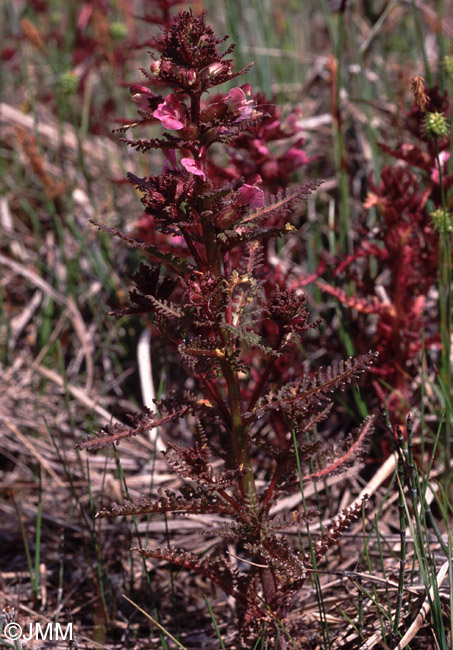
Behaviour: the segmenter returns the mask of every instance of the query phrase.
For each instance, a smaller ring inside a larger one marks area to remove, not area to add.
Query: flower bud
[[[156,97],[154,93],[149,89],[145,86],[134,84],[130,86],[130,92],[132,101],[137,105],[139,109],[146,111],[150,111],[150,106],[149,99]]]
[[[213,120],[222,118],[225,114],[227,110],[227,106],[222,102],[218,102],[209,105],[202,109],[200,115],[200,119],[204,124]]]
[[[246,83],[239,87],[242,89],[246,96],[251,97],[252,93],[252,88],[250,83]]]
[[[190,140],[194,140],[198,138],[200,131],[198,127],[194,124],[193,123],[189,123],[179,132],[179,136],[183,139],[187,141]]]
[[[139,98],[148,97],[152,97],[156,96],[154,94],[148,87],[137,84],[132,84],[134,85],[131,85],[129,90],[133,100],[135,101],[135,98],[137,95],[141,97]]]
[[[186,86],[188,83],[188,71],[186,68],[176,64],[169,60],[162,60],[157,62],[153,62],[150,67],[151,71],[154,76],[167,77],[171,77],[175,80],[182,85]]]
[[[187,73],[187,82],[189,86],[190,86],[194,85],[197,80],[197,75],[195,70],[193,69],[189,69]]]
[[[161,65],[162,65],[160,61],[153,61],[153,62],[150,67],[151,72],[154,76],[158,76],[160,73],[161,69]]]
[[[220,62],[216,62],[207,66],[201,71],[200,76],[204,79],[208,79],[213,80],[217,77],[219,77],[229,73],[231,70],[231,65],[226,63]]]
[[[228,229],[241,217],[241,213],[236,206],[228,206],[220,211],[216,216],[215,223],[218,228],[223,231]]]

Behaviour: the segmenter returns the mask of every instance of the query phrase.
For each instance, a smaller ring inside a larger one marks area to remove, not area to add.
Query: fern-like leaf
[[[177,148],[181,144],[185,144],[185,142],[166,133],[162,135],[167,136],[167,140],[158,138],[130,140],[125,138],[121,138],[121,141],[126,143],[129,146],[144,153],[153,149]]]
[[[245,594],[247,590],[249,579],[245,576],[240,576],[230,568],[226,561],[222,559],[214,559],[209,557],[201,559],[194,554],[183,550],[174,548],[164,549],[145,549],[136,547],[131,550],[136,551],[146,558],[151,558],[164,561],[185,568],[189,569],[209,579],[225,591],[228,595],[232,596],[240,602],[245,602]]]
[[[155,310],[162,318],[167,319],[181,319],[184,314],[183,310],[172,303],[165,300],[160,300],[153,296],[148,296],[149,300],[153,303]]]
[[[361,502],[353,506],[345,508],[334,520],[328,528],[327,531],[313,546],[314,553],[317,560],[324,556],[329,549],[337,544],[339,539],[352,522],[360,516],[363,505],[367,502],[367,497],[364,497]]]
[[[128,234],[118,229],[110,227],[92,220],[89,221],[100,230],[112,235],[124,241],[133,248],[137,248],[146,252],[153,258],[165,264],[168,268],[172,269],[182,276],[188,276],[195,270],[193,266],[181,257],[161,251],[157,246],[143,242]]]
[[[189,343],[183,342],[178,346],[178,350],[184,361],[187,366],[193,369],[208,369],[212,372],[218,366],[220,358],[225,357],[224,353],[221,349],[221,341],[213,337],[210,338],[197,336],[192,336]]]
[[[198,399],[187,390],[180,393],[172,393],[165,399],[157,402],[157,407],[161,414],[160,416],[148,410],[142,413],[129,414],[129,418],[132,422],[132,426],[121,424],[108,425],[96,433],[96,437],[88,437],[78,444],[78,448],[90,451],[96,451],[118,443],[122,440],[146,433],[151,429],[168,424],[187,415],[205,411],[207,407],[206,402]]]
[[[280,213],[292,210],[295,205],[303,201],[315,190],[320,186],[323,181],[312,181],[294,190],[293,189],[272,197],[266,201],[264,206],[254,211],[240,221],[241,225],[246,223],[258,221],[267,220],[276,212]]]
[[[274,533],[294,526],[298,526],[303,523],[305,524],[315,518],[319,516],[319,511],[312,509],[314,510],[301,510],[299,511],[295,510],[283,515],[277,516],[265,523],[264,527],[266,531]]]
[[[370,351],[366,354],[354,359],[350,358],[326,369],[321,368],[313,375],[304,377],[298,380],[287,383],[277,392],[271,392],[261,398],[257,403],[254,410],[248,413],[248,417],[260,417],[267,411],[274,410],[297,414],[295,413],[306,414],[313,405],[318,405],[321,397],[358,379],[371,365],[377,354]]]
[[[355,439],[348,447],[346,451],[339,455],[336,451],[336,456],[335,460],[324,467],[308,475],[303,477],[303,481],[308,481],[317,480],[333,473],[337,473],[343,471],[357,456],[366,437],[371,435],[374,425],[374,420],[371,416],[366,418],[356,434]]]
[[[393,315],[394,309],[393,305],[391,303],[387,304],[382,302],[375,296],[368,298],[361,298],[354,296],[348,296],[345,291],[339,288],[331,286],[323,281],[319,280],[315,282],[316,286],[324,292],[328,293],[338,299],[343,304],[351,308],[360,313],[369,314],[377,314],[382,316],[388,314]]]
[[[135,426],[130,426],[118,423],[106,426],[96,433],[96,437],[87,437],[81,442],[77,444],[78,448],[90,451],[97,451],[116,444],[123,440],[145,433],[157,426],[159,426],[160,418],[149,412],[138,414],[134,414],[135,421]]]
[[[245,547],[255,555],[260,556],[260,563],[264,561],[269,567],[275,570],[276,574],[288,583],[295,582],[299,584],[304,581],[306,574],[306,565],[301,553],[295,549],[284,539],[268,533],[265,538],[257,543],[245,544]]]
[[[167,489],[157,498],[143,497],[134,501],[126,501],[121,504],[115,504],[110,507],[97,512],[96,517],[101,518],[150,514],[176,512],[187,514],[211,514],[234,515],[235,511],[231,504],[226,501],[220,496],[198,487],[185,486],[181,489],[179,494]]]
[[[221,246],[224,251],[230,250],[240,244],[264,241],[271,238],[277,238],[294,230],[294,228],[287,223],[282,226],[269,226],[265,227],[254,224],[248,224],[239,226],[234,230],[227,230],[217,235],[217,238]]]

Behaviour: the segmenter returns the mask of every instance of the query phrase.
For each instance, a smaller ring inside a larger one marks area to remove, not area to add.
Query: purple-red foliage
[[[130,294],[132,306],[118,313],[148,314],[154,336],[179,354],[181,364],[194,381],[193,392],[178,389],[157,403],[157,412],[132,417],[131,426],[114,424],[79,445],[93,451],[187,417],[195,421],[195,441],[189,448],[170,443],[167,458],[171,471],[186,482],[178,493],[171,490],[101,511],[98,516],[168,512],[215,514],[227,517],[226,525],[205,533],[239,540],[250,561],[248,571],[234,572],[223,559],[203,558],[179,549],[138,549],[141,554],[191,569],[213,581],[237,601],[242,639],[247,648],[263,634],[273,640],[279,624],[298,629],[285,618],[312,565],[309,556],[292,547],[280,532],[290,525],[306,524],[315,514],[299,508],[281,517],[271,516],[271,508],[279,496],[300,491],[300,481],[314,480],[342,470],[356,457],[373,427],[371,418],[336,447],[307,442],[307,435],[330,414],[332,391],[356,381],[375,359],[372,352],[310,373],[298,359],[299,372],[295,375],[283,360],[297,357],[300,337],[312,327],[304,296],[288,287],[282,277],[277,286],[265,265],[264,244],[295,230],[290,221],[293,209],[320,183],[314,182],[266,197],[258,174],[221,179],[210,161],[212,145],[230,145],[259,132],[259,123],[267,118],[247,84],[235,87],[209,104],[202,101],[203,93],[247,71],[234,72],[229,56],[234,46],[226,48],[202,17],[181,11],[153,44],[160,57],[154,56],[148,71],[144,69],[145,83],[131,86],[132,100],[137,104],[139,119],[124,126],[124,131],[159,121],[165,131],[159,138],[126,140],[137,151],[161,150],[166,158],[161,175],[130,179],[139,190],[146,215],[160,238],[151,241],[104,226],[99,226],[145,252],[157,265],[141,265],[134,279],[136,288]],[[329,530],[313,546],[316,561],[337,541],[343,530],[360,512],[361,504],[342,512]],[[285,634],[280,634],[276,648],[287,649]],[[214,470],[213,460],[223,459],[223,468]],[[264,481],[259,490],[255,481],[258,476]],[[280,135],[280,125],[274,124],[274,134]],[[303,476],[297,473],[300,460]]]
[[[439,345],[437,309],[434,298],[437,283],[439,234],[433,226],[429,211],[442,206],[439,174],[435,141],[427,138],[424,131],[425,114],[415,104],[406,117],[407,136],[416,136],[395,149],[382,143],[381,148],[400,162],[384,168],[377,186],[370,180],[369,194],[364,204],[366,211],[376,207],[380,220],[372,229],[362,225],[361,239],[352,255],[335,261],[330,282],[318,280],[317,285],[324,291],[334,296],[345,306],[351,308],[357,315],[351,321],[351,334],[358,352],[370,346],[370,332],[372,336],[371,347],[379,352],[379,359],[370,371],[376,376],[372,383],[380,399],[387,402],[393,421],[404,423],[408,409],[419,400],[411,385],[418,372],[423,341],[426,348]],[[437,89],[424,89],[429,100],[427,110],[450,114],[447,94],[440,95]],[[453,176],[445,173],[445,164],[449,156],[449,137],[437,141],[445,191],[452,185]],[[338,283],[354,281],[354,293],[348,294]]]
[[[245,104],[241,107],[249,112],[252,103],[261,115],[259,120],[245,124],[230,143],[225,139],[226,148],[222,155],[228,157],[221,163],[212,157],[206,160],[207,172],[212,183],[216,186],[227,181],[232,182],[244,178],[247,184],[260,187],[265,194],[269,196],[285,191],[291,184],[296,171],[309,163],[310,159],[302,148],[305,141],[302,132],[300,110],[293,110],[284,119],[281,108],[260,93],[253,93],[248,83],[242,87],[234,89],[237,102]],[[136,83],[131,89],[134,100],[143,110],[149,107],[155,108],[162,99],[153,95],[150,90]],[[200,116],[202,121],[215,116],[221,118],[225,111],[225,101],[223,96],[216,95],[203,103]],[[142,240],[157,244],[161,239],[146,211],[137,222],[137,233]],[[172,98],[172,115],[167,108],[167,119],[184,119],[180,108]],[[151,124],[155,119],[148,114],[148,119]],[[173,245],[179,246],[177,240]]]
[[[305,141],[302,134],[301,119],[301,111],[293,110],[283,119],[282,110],[275,104],[273,100],[269,101],[262,93],[254,93],[251,98],[263,113],[262,119],[256,124],[242,131],[235,140],[234,147],[231,151],[228,166],[210,164],[212,176],[226,181],[244,176],[246,180],[261,176],[263,187],[272,194],[283,190],[289,186],[295,171],[308,164],[310,159],[302,148]],[[213,98],[210,103],[215,103],[219,98]]]

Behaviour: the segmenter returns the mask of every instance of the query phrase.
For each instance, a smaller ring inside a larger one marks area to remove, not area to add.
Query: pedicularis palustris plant
[[[227,525],[208,533],[241,540],[241,552],[248,555],[245,572],[234,571],[224,558],[199,557],[179,549],[136,549],[146,557],[162,559],[203,574],[236,600],[242,639],[248,644],[266,629],[267,639],[278,637],[277,648],[286,648],[290,625],[285,618],[312,565],[336,542],[342,531],[358,513],[359,507],[344,510],[320,539],[314,540],[311,554],[292,547],[280,532],[289,526],[305,526],[315,514],[300,507],[284,515],[273,516],[272,508],[281,496],[300,491],[304,483],[344,468],[355,456],[372,426],[370,419],[336,448],[309,439],[319,423],[328,417],[331,405],[328,395],[337,388],[356,380],[372,361],[372,353],[327,369],[291,377],[290,363],[301,344],[301,337],[311,326],[304,295],[270,283],[262,252],[263,243],[291,232],[290,218],[293,208],[319,185],[315,181],[265,200],[259,177],[223,181],[216,172],[209,175],[211,148],[230,143],[266,117],[251,98],[249,85],[236,86],[209,103],[203,97],[208,91],[245,73],[232,71],[231,46],[221,53],[219,39],[200,17],[181,11],[154,44],[157,53],[148,71],[142,69],[147,85],[132,85],[131,92],[139,114],[135,127],[160,122],[165,131],[160,138],[126,141],[139,151],[161,150],[165,157],[163,172],[156,177],[130,178],[141,194],[146,213],[161,236],[161,248],[109,227],[99,226],[144,251],[159,264],[152,266],[141,265],[135,277],[136,288],[130,294],[133,306],[120,312],[150,314],[154,333],[178,351],[182,365],[195,381],[195,391],[175,391],[156,403],[156,412],[136,416],[131,426],[111,425],[81,445],[95,450],[190,416],[195,423],[193,447],[169,443],[166,457],[171,470],[186,483],[177,494],[171,491],[114,506],[97,514],[102,517],[148,513],[191,513],[223,515]],[[223,459],[222,471],[214,471],[214,460]],[[171,89],[160,96],[162,88]]]

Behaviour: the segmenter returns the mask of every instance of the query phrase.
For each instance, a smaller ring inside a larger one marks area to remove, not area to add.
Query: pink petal
[[[235,87],[230,90],[227,94],[224,99],[228,105],[232,110],[236,110],[246,102],[246,96],[243,90],[239,87]]]
[[[260,207],[264,206],[264,192],[259,188],[253,185],[244,184],[238,191],[238,195],[235,202],[239,205],[243,205],[248,203],[251,208]]]
[[[164,107],[164,104],[159,104],[158,109],[154,110],[153,116],[161,121],[164,127],[173,130],[178,130],[183,127],[183,123],[169,113],[165,112],[165,110],[161,107]]]
[[[302,149],[298,149],[291,147],[286,154],[286,158],[292,162],[295,166],[299,166],[307,164],[310,160],[306,153]]]
[[[184,237],[179,235],[173,235],[172,243],[178,245],[184,245],[185,241]]]
[[[259,153],[263,156],[265,156],[269,154],[269,149],[261,139],[253,139],[253,144]]]
[[[183,107],[181,103],[175,95],[171,94],[166,97],[164,102],[158,105],[158,108],[154,111],[153,116],[161,121],[164,127],[174,131],[183,128],[184,124],[181,120],[183,117]]]
[[[254,101],[252,100],[247,101],[245,91],[239,87],[235,87],[230,90],[224,98],[224,102],[227,104],[228,110],[234,113],[238,111],[240,114],[237,120],[243,120],[247,119],[252,115]]]
[[[186,170],[190,173],[200,176],[206,181],[206,174],[201,167],[200,163],[191,158],[182,158],[181,163]]]

